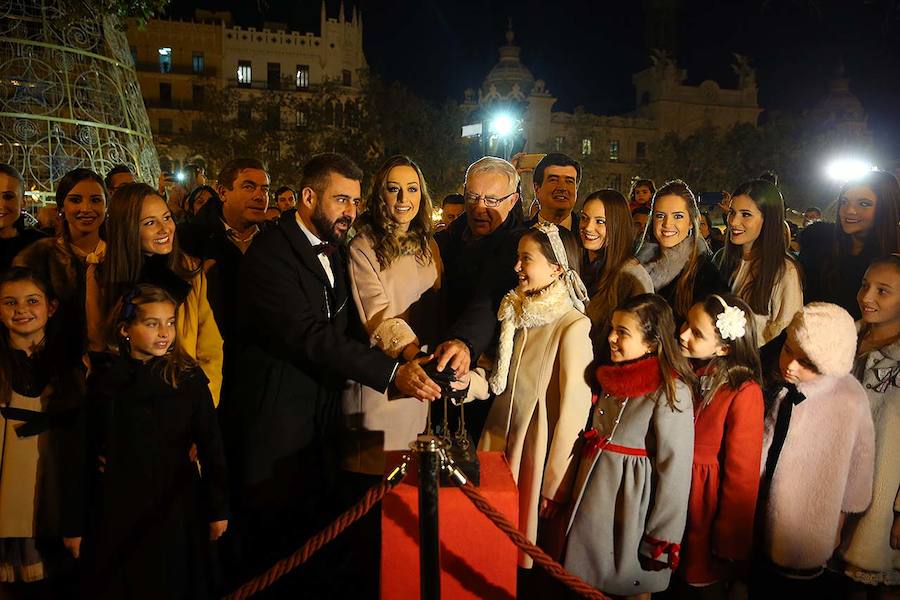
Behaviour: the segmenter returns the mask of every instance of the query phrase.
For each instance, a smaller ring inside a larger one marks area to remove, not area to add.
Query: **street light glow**
[[[877,167],[864,160],[856,159],[837,159],[828,164],[826,171],[827,175],[832,179],[838,181],[849,181],[861,177],[867,173],[878,169]]]
[[[498,136],[498,137],[505,138],[512,134],[515,126],[514,120],[507,114],[499,114],[492,119],[490,123],[490,131]]]

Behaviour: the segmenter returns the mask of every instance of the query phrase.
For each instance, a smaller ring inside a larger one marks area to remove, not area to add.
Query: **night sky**
[[[646,34],[652,6],[666,2],[633,0],[616,3],[585,0],[519,1],[358,0],[364,15],[364,45],[370,67],[384,79],[401,81],[422,96],[436,101],[450,97],[461,101],[465,87],[477,87],[497,60],[497,47],[503,43],[508,16],[513,18],[517,44],[523,48],[522,59],[536,77],[544,80],[558,100],[555,110],[571,110],[579,104],[598,114],[616,114],[632,110],[634,102],[631,74],[649,65]],[[814,106],[825,93],[838,64],[843,61],[852,89],[866,108],[877,145],[892,159],[900,159],[900,5],[896,0],[680,0],[673,20],[679,66],[688,69],[688,84],[712,78],[728,88],[737,84],[730,67],[733,51],[749,56],[757,71],[760,105],[767,111],[797,111]],[[320,1],[272,0],[258,4],[247,0],[188,0],[169,10],[172,15],[189,16],[195,7],[231,10],[238,24],[261,26],[264,20],[288,23],[294,29],[317,32]],[[336,17],[340,0],[328,0],[329,16]]]

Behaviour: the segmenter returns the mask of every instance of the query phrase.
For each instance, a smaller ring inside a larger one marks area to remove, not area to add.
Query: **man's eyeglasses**
[[[482,200],[486,208],[496,208],[504,201],[518,192],[514,191],[500,198],[489,196],[481,196],[473,193],[465,192],[464,197],[467,205],[474,207]]]

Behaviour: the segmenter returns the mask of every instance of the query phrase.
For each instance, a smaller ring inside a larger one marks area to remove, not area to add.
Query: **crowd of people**
[[[526,212],[516,165],[487,156],[468,166],[460,193],[445,197],[438,222],[424,173],[409,156],[392,156],[374,173],[364,198],[364,172],[341,154],[324,153],[304,164],[296,187],[273,187],[264,163],[251,158],[231,160],[210,183],[199,168],[183,184],[164,174],[157,188],[137,181],[124,164],[103,176],[83,168],[69,172],[56,183],[56,222],[35,230],[24,225],[24,178],[14,167],[0,163],[0,411],[0,598],[211,598],[233,589],[291,552],[382,479],[391,457],[430,427],[440,429],[443,396],[464,396],[466,424],[480,450],[504,452],[519,492],[518,528],[573,573],[613,597],[715,598],[768,597],[898,598],[900,582],[900,188],[894,176],[876,170],[840,188],[835,224],[811,206],[799,232],[787,227],[784,199],[772,172],[739,184],[719,201],[725,220],[719,227],[685,181],[635,180],[629,197],[609,188],[580,194],[581,164],[564,154],[546,154],[533,170],[535,205]],[[377,598],[381,541],[378,508],[270,590],[268,597]],[[566,598],[566,591],[519,553],[519,597]]]

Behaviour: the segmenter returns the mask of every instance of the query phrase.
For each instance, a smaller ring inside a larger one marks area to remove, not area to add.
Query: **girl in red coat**
[[[760,384],[761,372],[751,311],[745,302],[734,295],[712,295],[691,307],[680,336],[682,352],[693,364],[700,379],[700,391],[695,396],[695,446],[690,499],[679,574],[683,598],[725,598],[738,570],[735,566],[750,557],[763,440],[764,406]]]

